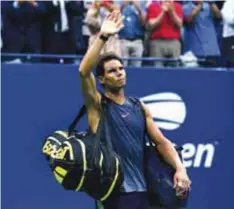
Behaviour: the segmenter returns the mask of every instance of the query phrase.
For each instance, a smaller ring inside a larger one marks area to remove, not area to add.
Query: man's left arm
[[[171,2],[168,2],[168,9],[173,21],[178,28],[181,28],[183,24],[183,10],[182,5],[178,4],[180,3],[174,3],[173,1],[169,1]]]
[[[134,0],[133,3],[134,4],[136,9],[137,9],[138,15],[142,25],[144,25],[146,22],[146,17],[143,11],[142,12],[143,9],[140,4],[140,1],[138,1]]]
[[[148,108],[143,103],[143,107],[145,111],[146,121],[146,128],[148,135],[156,145],[157,150],[158,150],[161,155],[176,171],[174,177],[174,186],[179,189],[189,189],[191,183],[187,174],[186,170],[181,161],[177,152],[174,147],[174,146],[171,141],[166,138],[162,133],[153,120],[152,116]]]
[[[212,2],[209,2],[210,7],[212,12],[215,19],[221,19],[221,13],[218,7],[215,2],[211,1]]]

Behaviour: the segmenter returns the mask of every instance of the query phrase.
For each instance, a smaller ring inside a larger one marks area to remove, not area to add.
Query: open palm
[[[107,15],[106,16],[102,24],[101,28],[101,32],[102,34],[113,35],[117,33],[124,27],[123,22],[123,17],[119,14],[121,13],[117,12],[113,11],[115,12],[110,13]]]

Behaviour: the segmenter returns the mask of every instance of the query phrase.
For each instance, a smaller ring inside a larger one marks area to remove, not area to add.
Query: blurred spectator
[[[1,6],[2,16],[2,33],[3,45],[2,52],[9,53],[41,53],[41,35],[40,37],[41,22],[40,22],[45,11],[44,5],[41,2],[32,0],[26,1],[19,0],[17,1],[3,1]],[[9,58],[4,58],[3,56],[2,60],[9,60]]]
[[[48,54],[76,54],[76,35],[74,17],[77,16],[82,15],[83,12],[81,2],[79,1],[54,0],[52,1],[45,1],[44,3],[46,7],[46,14],[44,18],[43,25],[43,53]],[[59,62],[61,59],[45,59],[45,61],[55,62]],[[63,59],[65,63],[69,62],[73,62],[73,59]]]
[[[114,1],[106,0],[95,0],[88,10],[86,15],[85,22],[87,25],[90,31],[89,44],[90,47],[98,35],[102,21],[106,14],[114,10],[118,10],[120,9],[117,4],[114,3]],[[117,55],[121,56],[121,51],[119,37],[118,35],[114,35],[116,36],[111,36],[105,44],[101,53],[111,52],[115,52]]]
[[[142,57],[143,53],[143,39],[144,35],[145,13],[144,6],[145,2],[143,0],[141,5],[141,2],[134,0],[123,0],[121,3],[121,12],[124,17],[125,17],[124,22],[124,28],[120,31],[119,35],[121,43],[122,55],[124,57]],[[141,61],[124,61],[125,66],[133,66],[140,67],[141,65]]]
[[[93,0],[85,0],[83,1],[84,7],[84,17],[82,27],[82,38],[84,42],[83,41],[84,47],[83,52],[85,53],[87,51],[89,44],[89,38],[91,34],[88,26],[85,22],[86,15],[88,10],[91,6],[93,4]]]
[[[83,25],[85,14],[84,1],[81,1],[79,2],[80,6],[80,13],[82,13],[78,16],[75,16],[74,19],[75,34],[76,40],[76,54],[78,54],[82,55],[86,52],[87,46],[87,44],[84,39],[83,32]]]
[[[234,0],[226,0],[222,9],[222,15],[224,24],[223,33],[223,40],[222,57],[224,58],[225,62],[226,63],[224,63],[226,67],[234,67]]]
[[[0,36],[1,34],[0,39],[0,49],[2,49],[2,14],[0,14],[1,21],[0,26],[0,31],[1,33]]]
[[[147,13],[148,26],[152,33],[150,39],[150,46],[149,53],[151,57],[166,58],[170,57],[171,58],[176,58],[180,56],[181,52],[181,46],[180,39],[181,35],[180,33],[180,29],[182,25],[183,18],[182,5],[172,0],[168,1],[153,1],[149,6]],[[164,66],[164,62],[160,61],[154,62],[154,66],[160,67]]]
[[[191,51],[199,58],[204,58],[208,61],[202,65],[216,66],[219,55],[220,57],[220,52],[217,39],[215,28],[214,21],[221,18],[221,14],[219,9],[213,1],[205,2],[203,0],[194,1],[185,3],[183,8],[184,12],[185,25],[184,30],[184,52]]]
[[[219,47],[220,50],[222,47],[222,37],[223,27],[223,23],[222,18],[215,18],[214,20],[216,33]],[[215,0],[214,2],[221,12],[221,10],[222,8],[225,1],[226,0]]]

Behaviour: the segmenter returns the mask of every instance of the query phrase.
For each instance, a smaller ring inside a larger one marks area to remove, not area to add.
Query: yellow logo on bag
[[[56,151],[57,149],[56,150],[56,145],[52,144],[51,141],[48,140],[48,142],[47,140],[42,149],[42,151],[43,153],[50,156],[50,155]]]
[[[54,149],[50,154],[51,158],[62,160],[72,160],[70,161],[74,160],[74,156],[72,147],[70,143],[71,142],[66,141],[62,144],[64,145],[58,148],[58,149],[54,151]],[[67,159],[65,158],[67,151],[69,154],[69,158]]]

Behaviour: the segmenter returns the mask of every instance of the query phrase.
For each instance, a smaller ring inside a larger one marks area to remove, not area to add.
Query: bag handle
[[[82,105],[82,106],[78,112],[75,118],[71,124],[69,125],[68,130],[68,136],[70,136],[74,131],[77,124],[84,115],[86,114],[87,110],[86,106],[84,105]]]
[[[143,148],[144,158],[143,162],[144,174],[147,188],[148,190],[150,186],[149,183],[147,176],[148,176],[148,171],[147,166],[148,162],[147,151],[147,147],[145,146],[149,146],[152,150],[155,147],[151,139],[150,138],[149,136],[148,138],[147,129],[146,131],[147,127],[146,116],[145,110],[141,102],[138,98],[131,98],[132,101],[138,104],[143,115],[144,119],[144,133]]]
[[[102,107],[100,123],[99,125],[100,131],[100,141],[105,144],[110,149],[108,150],[113,150],[113,148],[109,126],[107,119],[107,117],[108,103],[112,101],[101,92],[101,97],[102,95],[101,102],[101,107]]]
[[[75,130],[75,128],[82,117],[87,113],[87,109],[85,105],[82,105],[82,106],[79,110],[76,116],[72,122],[68,127],[68,136],[71,136],[72,134]],[[101,94],[102,98],[101,99],[101,105],[103,110],[102,110],[101,114],[100,123],[105,117],[104,112],[106,111],[107,105],[109,99],[102,93]],[[102,124],[99,124],[99,126],[102,126]],[[100,128],[101,127],[97,128],[100,129]],[[99,131],[98,129],[97,132]]]

